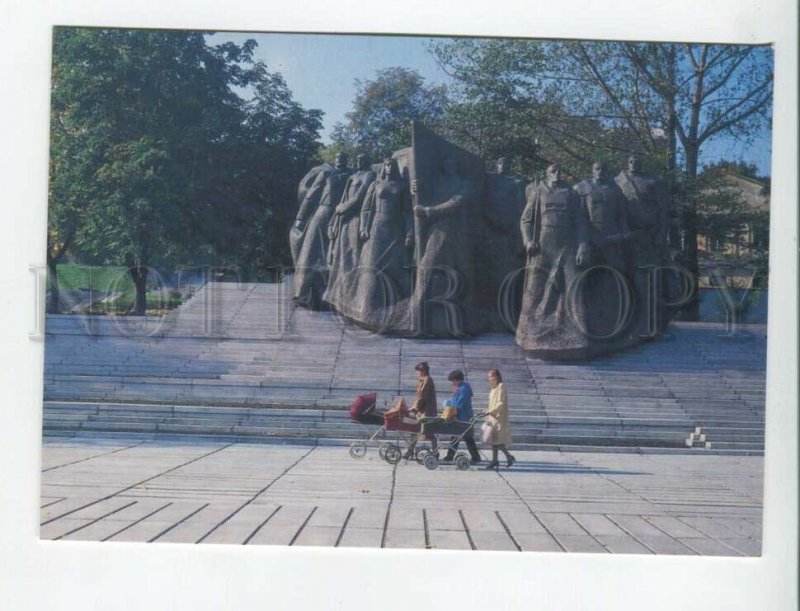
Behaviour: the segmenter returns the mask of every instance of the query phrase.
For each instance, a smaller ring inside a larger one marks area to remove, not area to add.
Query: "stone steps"
[[[552,363],[526,359],[510,334],[491,334],[463,341],[379,337],[343,324],[331,312],[313,313],[291,307],[285,285],[209,283],[164,319],[49,316],[46,323],[44,432],[82,435],[94,432],[194,436],[244,435],[252,439],[300,436],[313,443],[363,438],[366,428],[349,422],[346,411],[356,394],[377,390],[381,409],[391,404],[398,393],[410,398],[417,382],[412,366],[421,359],[430,362],[441,402],[449,395],[448,370],[464,369],[475,390],[474,405],[478,411],[487,401],[486,369],[499,367],[509,388],[515,444],[578,447],[680,449],[698,426],[712,446],[726,452],[758,452],[763,450],[765,383],[765,328],[752,326],[743,340],[726,339],[720,324],[671,324],[668,337],[589,363]]]

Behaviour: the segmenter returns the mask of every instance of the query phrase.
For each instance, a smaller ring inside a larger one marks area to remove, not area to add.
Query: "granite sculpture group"
[[[298,304],[313,309],[331,308],[356,324],[380,333],[404,336],[466,337],[489,331],[514,331],[517,343],[533,357],[552,359],[584,359],[630,346],[660,334],[669,320],[669,304],[678,304],[678,271],[667,246],[668,200],[661,181],[642,173],[639,157],[631,155],[627,168],[612,179],[604,163],[594,163],[591,177],[570,187],[559,164],[550,165],[542,182],[531,182],[510,173],[510,159],[498,158],[495,173],[485,173],[480,159],[414,123],[411,144],[374,167],[360,154],[355,172],[347,167],[347,155],[339,153],[334,164],[315,167],[302,179],[298,192],[299,209],[289,237],[294,264],[293,297]]]

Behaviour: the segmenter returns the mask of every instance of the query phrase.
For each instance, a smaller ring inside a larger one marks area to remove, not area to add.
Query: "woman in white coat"
[[[492,427],[491,441],[492,449],[492,459],[485,469],[495,469],[499,467],[498,456],[498,451],[502,452],[506,458],[508,468],[517,461],[509,452],[507,448],[511,443],[511,434],[509,418],[507,391],[498,369],[491,369],[488,374],[488,378],[491,388],[486,416],[486,424]]]

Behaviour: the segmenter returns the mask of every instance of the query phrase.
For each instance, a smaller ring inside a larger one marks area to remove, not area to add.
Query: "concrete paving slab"
[[[629,535],[621,534],[623,535],[600,535],[595,537],[597,541],[612,553],[650,554],[654,553],[650,549]]]
[[[463,550],[472,550],[472,545],[466,532],[463,530],[429,530],[430,549],[436,549]]]
[[[519,544],[514,541],[505,531],[495,532],[477,531],[470,529],[469,535],[477,550],[510,551],[520,551]]]
[[[548,531],[550,533],[558,537],[562,535],[579,536],[585,536],[587,533],[568,513],[551,513],[537,512],[536,516]]]
[[[721,538],[718,542],[733,548],[742,554],[748,556],[760,556],[762,553],[762,545],[760,541],[755,540],[748,538]]]
[[[284,545],[290,545],[314,511],[314,507],[284,506],[254,534],[248,543],[255,545],[261,544]]]
[[[341,531],[341,526],[337,527],[329,526],[313,526],[309,524],[302,531],[293,543],[296,546],[318,546],[331,547],[335,546]]]
[[[380,548],[383,533],[382,528],[363,528],[351,527],[348,523],[348,527],[345,530],[341,540],[338,546],[345,547],[357,547]]]
[[[426,547],[424,530],[420,527],[419,529],[413,529],[390,528],[386,530],[384,547],[397,548],[402,548],[425,549]]]
[[[445,467],[432,472],[413,462],[393,467],[378,459],[352,460],[344,447],[285,446],[147,441],[121,452],[105,452],[110,447],[88,439],[66,443],[55,440],[52,448],[64,466],[42,474],[42,537],[89,540],[227,543],[334,546],[340,537],[339,545],[426,548],[455,549],[559,550],[622,553],[760,555],[761,509],[758,500],[762,464],[761,458],[583,454],[517,451],[518,459],[537,470],[513,472],[459,471]],[[624,490],[613,479],[625,477]],[[50,441],[45,441],[44,454],[50,452]]]
[[[685,523],[671,516],[643,516],[648,522],[669,536],[677,539],[692,538],[703,538],[704,534],[690,527]]]
[[[608,553],[609,550],[604,547],[595,539],[588,535],[568,535],[560,534],[555,536],[561,546],[568,552],[591,553]]]
[[[601,536],[616,537],[622,537],[625,533],[617,526],[605,516],[596,514],[572,513],[571,516],[575,520],[587,531],[593,536],[597,537]]]
[[[522,551],[545,552],[563,552],[564,550],[553,537],[547,534],[523,533],[514,533],[514,538],[520,546]]]
[[[692,549],[700,555],[709,556],[743,556],[744,554],[733,548],[713,539],[705,538],[679,538],[678,541],[683,544]]]
[[[72,518],[63,518],[63,519],[40,526],[40,539],[48,539],[52,540],[61,538],[67,533],[79,528],[88,526],[94,520],[86,518],[82,519]]]
[[[499,510],[499,518],[511,531],[516,536],[524,534],[546,534],[546,530],[535,516],[526,509],[512,510]]]
[[[158,512],[150,519],[136,523],[111,537],[109,541],[147,542],[162,534],[182,521],[202,511],[205,505],[203,503],[179,501],[173,503],[164,509]]]

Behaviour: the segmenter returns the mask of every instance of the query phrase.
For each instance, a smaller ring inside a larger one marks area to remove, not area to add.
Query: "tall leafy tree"
[[[709,142],[724,135],[748,141],[769,123],[772,97],[772,50],[764,46],[564,41],[492,40],[450,40],[434,45],[433,52],[444,69],[460,82],[466,97],[480,91],[491,91],[496,98],[536,109],[538,130],[546,134],[551,155],[561,156],[581,169],[592,156],[620,164],[631,149],[647,156],[650,169],[666,175],[676,198],[689,197],[699,191],[690,184],[697,179],[701,149]],[[683,264],[697,273],[697,227],[696,200],[682,207]],[[587,129],[587,120],[603,129]],[[695,306],[689,316],[698,314]]]
[[[294,196],[294,184],[315,153],[321,112],[304,110],[294,102],[283,80],[252,59],[255,43],[210,45],[204,32],[57,28],[54,35],[52,115],[51,186],[48,263],[73,246],[98,262],[126,266],[137,290],[133,313],[145,312],[148,268],[209,263],[234,265],[252,270],[283,252],[269,233],[281,221],[281,210]],[[249,101],[236,93],[250,93]]]
[[[377,161],[396,150],[410,145],[410,125],[413,120],[421,121],[434,128],[438,126],[442,120],[447,99],[445,86],[427,86],[423,77],[417,71],[399,67],[391,67],[378,72],[375,79],[366,81],[356,80],[356,93],[353,103],[353,110],[346,115],[347,122],[335,124],[332,135],[333,150],[343,150],[351,155],[361,152],[368,154],[373,161]]]

